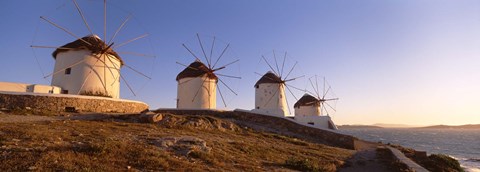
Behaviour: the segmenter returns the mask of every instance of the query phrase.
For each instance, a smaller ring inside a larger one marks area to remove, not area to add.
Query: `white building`
[[[284,81],[282,81],[280,77],[270,71],[269,71],[258,80],[255,85],[255,108],[251,112],[280,117],[286,117],[288,114],[288,107],[286,102],[285,87]]]
[[[192,63],[181,72],[177,75],[176,79],[178,83],[177,96],[177,108],[182,109],[216,109],[216,90],[218,78],[206,65],[199,61],[196,61]]]
[[[336,130],[337,128],[333,121],[331,120],[330,116],[323,116],[321,113],[321,104],[320,100],[308,94],[306,94],[300,98],[294,105],[295,117],[293,119],[299,123],[306,125],[311,125],[312,127],[324,129],[331,129]]]
[[[60,93],[61,88],[54,86],[45,85],[35,84],[11,83],[13,82],[0,82],[0,91],[11,92],[21,92],[40,93],[45,93],[56,94]]]
[[[51,85],[60,87],[62,89],[61,94],[102,95],[114,98],[120,98],[120,69],[123,64],[123,62],[119,55],[115,52],[96,35],[90,35],[64,45],[54,51],[52,55],[56,61]]]

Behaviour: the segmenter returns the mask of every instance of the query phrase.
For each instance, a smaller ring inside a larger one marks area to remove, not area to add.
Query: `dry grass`
[[[352,155],[353,151],[308,142],[294,138],[269,133],[257,132],[250,129],[243,129],[236,126],[234,130],[211,128],[194,125],[189,127],[175,126],[168,124],[142,124],[129,121],[110,120],[100,121],[89,121],[68,120],[59,121],[28,123],[17,123],[5,125],[0,125],[0,171],[22,171],[29,170],[52,171],[112,171],[134,169],[145,171],[185,170],[202,171],[243,171],[276,170],[290,167],[286,163],[290,159],[308,160],[309,164],[316,168],[334,172],[344,161]],[[205,140],[211,151],[207,152],[195,150],[186,155],[179,154],[174,151],[164,149],[153,143],[158,139],[174,136],[191,136]],[[227,122],[212,118],[207,118],[212,123],[218,123],[223,125]],[[180,117],[176,116],[177,122]]]

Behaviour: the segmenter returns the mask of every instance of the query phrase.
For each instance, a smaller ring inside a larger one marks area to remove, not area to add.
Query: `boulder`
[[[188,136],[183,136],[179,137],[165,137],[160,139],[156,141],[155,142],[154,144],[164,149],[168,150],[173,151],[177,154],[184,156],[188,156],[193,152],[198,151],[206,153],[210,152],[212,148],[208,147],[206,141],[202,139],[196,137]]]
[[[148,112],[144,113],[142,113],[139,118],[140,118],[140,121],[146,123],[155,123],[161,121],[163,119],[163,115],[158,113]]]

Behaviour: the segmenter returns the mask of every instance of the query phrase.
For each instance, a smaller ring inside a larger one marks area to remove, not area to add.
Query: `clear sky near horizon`
[[[287,51],[289,55],[289,65],[299,62],[296,72],[300,74],[325,76],[338,97],[337,112],[332,117],[337,124],[353,124],[398,123],[414,125],[448,124],[452,125],[480,123],[480,11],[480,1],[470,0],[413,0],[391,1],[368,0],[342,1],[307,0],[303,1],[285,0],[250,0],[244,1],[200,0],[176,1],[172,0],[152,1],[140,1],[126,0],[108,2],[107,15],[107,36],[111,36],[126,16],[126,10],[135,16],[117,38],[126,40],[148,32],[148,38],[131,44],[129,51],[157,55],[156,59],[141,57],[124,57],[128,63],[153,77],[148,81],[124,68],[121,73],[128,77],[137,93],[135,98],[123,83],[121,89],[121,97],[144,101],[154,109],[162,107],[175,107],[176,85],[175,76],[184,68],[174,62],[190,63],[194,58],[185,56],[182,43],[195,41],[195,34],[214,36],[230,44],[235,56],[224,59],[223,63],[239,58],[240,62],[230,71],[242,77],[241,81],[230,81],[239,96],[228,96],[228,108],[252,109],[254,105],[254,84],[260,77],[253,72],[265,73],[268,69],[265,64],[260,62],[261,55],[270,53],[273,49],[280,54]],[[76,39],[42,20],[38,16],[45,16],[81,36],[85,36],[88,32],[71,1],[65,0],[38,1],[33,0],[0,1],[0,82],[13,82],[50,84],[51,78],[43,79],[45,75],[52,72],[54,59],[50,56],[53,49],[30,49],[31,44],[60,46]],[[103,39],[103,11],[102,0],[77,0],[93,30]],[[296,87],[307,88],[308,82],[304,79],[296,81]],[[291,107],[295,101],[290,95],[289,100]],[[218,106],[223,107],[219,98]],[[296,92],[299,98],[303,93]]]

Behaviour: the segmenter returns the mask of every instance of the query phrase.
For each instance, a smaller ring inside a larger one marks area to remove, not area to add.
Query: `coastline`
[[[474,145],[478,145],[477,137],[479,129],[443,129],[421,128],[345,128],[338,130],[344,134],[348,134],[368,141],[395,144],[421,151],[426,151],[427,155],[436,154],[446,154],[460,162],[460,165],[467,171],[477,172],[480,171],[480,163],[478,155],[480,155],[480,150],[473,148]]]

